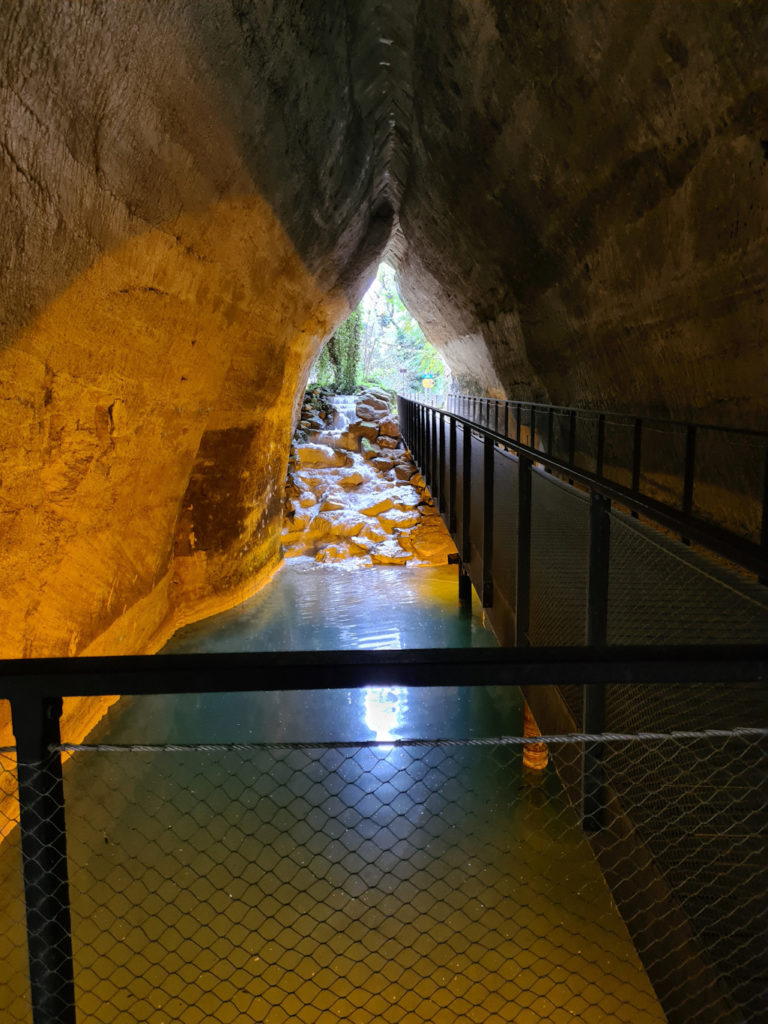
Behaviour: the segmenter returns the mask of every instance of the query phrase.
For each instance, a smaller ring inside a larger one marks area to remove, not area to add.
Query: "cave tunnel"
[[[765,290],[768,207],[768,16],[759,4],[720,0],[509,4],[500,0],[329,0],[325,3],[201,0],[84,3],[20,0],[0,8],[0,60],[2,195],[0,304],[2,643],[3,657],[155,652],[177,626],[241,601],[266,579],[280,559],[281,489],[293,426],[313,357],[358,301],[384,257],[395,266],[407,305],[469,393],[700,420],[731,426],[766,428]]]

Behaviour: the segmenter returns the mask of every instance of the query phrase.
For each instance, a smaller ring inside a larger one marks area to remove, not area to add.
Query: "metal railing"
[[[658,520],[661,513],[672,514],[672,529],[680,529],[683,540],[689,540],[684,530],[686,521],[715,526],[768,552],[768,432],[534,403],[492,399],[452,393],[446,396],[445,409],[541,455],[549,455],[572,480],[576,470],[594,481],[616,486],[625,499],[632,497],[644,507],[633,509]]]
[[[672,506],[538,448],[538,428],[520,440],[452,412],[400,399],[401,430],[459,547],[463,593],[472,579],[500,637],[518,648],[61,659],[0,663],[0,700],[11,701],[16,747],[0,752],[2,790],[19,798],[0,856],[12,901],[1,913],[4,963],[14,965],[6,993],[14,1024],[46,1024],[276,1020],[443,1021],[533,1015],[551,1020],[594,1013],[634,1020],[736,1024],[761,1019],[766,988],[763,914],[766,820],[762,791],[768,741],[766,603],[761,587],[745,592],[677,542],[651,537],[612,501],[768,576],[764,547]],[[98,746],[61,744],[59,717],[63,697],[350,689],[377,686],[521,688],[543,732],[552,767],[538,785],[519,765],[524,738],[360,742]],[[661,638],[724,641],[672,647]],[[672,606],[679,592],[690,607],[682,617]],[[553,473],[578,482],[588,495],[562,484]]]
[[[653,563],[675,558],[674,572],[680,574],[685,563],[699,578],[681,585],[680,592],[700,590],[704,579],[721,573],[721,567],[699,565],[693,553],[640,551],[652,541],[631,518],[643,518],[753,573],[761,580],[768,578],[768,550],[763,542],[758,543],[682,509],[643,494],[604,475],[581,468],[572,454],[566,461],[536,447],[536,432],[521,442],[510,437],[508,421],[497,431],[470,418],[400,397],[399,406],[401,432],[456,543],[463,566],[464,596],[471,577],[501,641],[521,646],[533,643],[665,642],[671,638],[664,635],[609,636],[608,621],[609,593],[617,559],[625,561],[625,575],[637,575],[636,588],[642,590],[644,576],[648,602],[669,622],[662,593],[665,583],[648,576]],[[586,633],[573,632],[560,638],[541,627],[543,595],[537,596],[537,623],[532,623],[532,585],[558,573],[572,576],[569,586],[548,586],[550,599],[571,604],[569,616],[586,622]],[[705,600],[693,594],[688,605],[702,608],[701,628],[709,628],[713,613],[730,601],[725,589],[738,582],[734,576],[721,581]],[[750,605],[751,624],[744,639],[761,640],[768,636],[768,609],[764,596],[753,591],[743,599]],[[574,603],[576,594],[587,602],[582,615]],[[558,484],[558,476],[578,485],[580,490]],[[666,537],[656,537],[656,546],[670,546]],[[546,551],[545,530],[549,532],[552,550]],[[538,574],[532,581],[532,557]],[[622,592],[626,595],[632,587],[628,580]]]
[[[760,771],[768,751],[768,712],[754,700],[768,678],[766,647],[681,648],[344,652],[67,659],[2,663],[0,697],[11,700],[16,744],[0,765],[18,778],[19,828],[0,845],[2,857],[19,856],[26,906],[26,929],[5,905],[4,961],[19,977],[27,944],[30,984],[7,982],[15,1023],[53,1024],[168,1019],[184,1024],[207,1020],[335,1019],[427,1022],[533,1013],[541,1020],[590,1012],[640,1021],[720,1021],[730,1024],[759,1019],[767,960],[760,942],[766,866],[760,852],[767,832]],[[373,742],[174,743],[126,746],[61,744],[58,722],[62,696],[355,688],[376,685],[522,687],[547,735]],[[599,732],[574,728],[573,701],[585,686],[603,688],[607,720]],[[525,745],[545,742],[553,768],[527,775],[521,757]],[[716,707],[720,728],[706,728],[706,714]],[[734,681],[755,681],[739,699]]]

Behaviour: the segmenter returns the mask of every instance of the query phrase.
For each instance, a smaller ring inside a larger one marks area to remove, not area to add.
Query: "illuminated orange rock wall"
[[[318,28],[276,16],[259,25],[219,3],[112,4],[103,5],[43,3],[6,4],[0,12],[3,117],[0,254],[3,266],[0,365],[0,573],[0,654],[6,657],[152,651],[176,624],[243,599],[278,563],[282,489],[295,408],[313,355],[347,310],[363,270],[348,265],[372,219],[365,131],[355,130],[354,172],[344,201],[324,200],[334,214],[316,251],[304,236],[313,211],[324,207],[317,190],[295,195],[311,149],[330,153],[339,174],[349,170],[340,153],[355,112],[339,121],[332,108],[350,106],[349,83],[328,76],[328,95],[312,96],[294,82],[286,53]],[[315,135],[286,140],[285,110],[269,92],[285,86],[297,122],[309,118]],[[344,62],[343,23],[328,28],[326,60]],[[277,151],[285,168],[278,196],[272,179]],[[292,219],[270,202],[293,205]]]

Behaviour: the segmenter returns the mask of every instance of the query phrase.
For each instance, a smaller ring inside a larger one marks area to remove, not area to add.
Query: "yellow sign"
[[[429,378],[424,378],[422,381],[423,388],[429,389],[434,388],[435,383],[433,379]]]

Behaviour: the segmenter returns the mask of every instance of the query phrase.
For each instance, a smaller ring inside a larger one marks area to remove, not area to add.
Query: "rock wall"
[[[765,338],[768,234],[768,12],[761,3],[667,0],[509,3],[502,0],[422,2],[416,22],[410,173],[399,217],[407,248],[399,265],[409,307],[446,345],[445,352],[466,383],[494,394],[768,428],[764,383],[768,370]]]
[[[295,408],[312,356],[359,295],[368,266],[387,240],[388,220],[373,194],[373,134],[358,112],[348,66],[345,5],[326,5],[320,20],[252,4],[204,2],[65,4],[45,2],[4,4],[0,12],[1,181],[0,450],[2,485],[0,652],[4,657],[154,650],[175,624],[243,598],[278,561],[281,495]],[[295,54],[313,50],[312,80],[295,75]]]
[[[0,524],[0,655],[13,656],[154,651],[174,625],[235,602],[257,587],[278,562],[282,484],[298,404],[311,358],[360,295],[385,247],[397,264],[409,304],[465,383],[491,393],[766,426],[764,333],[768,224],[768,14],[748,0],[539,1],[521,5],[499,0],[330,0],[322,4],[264,0],[104,0],[98,3],[18,0],[0,5]]]

